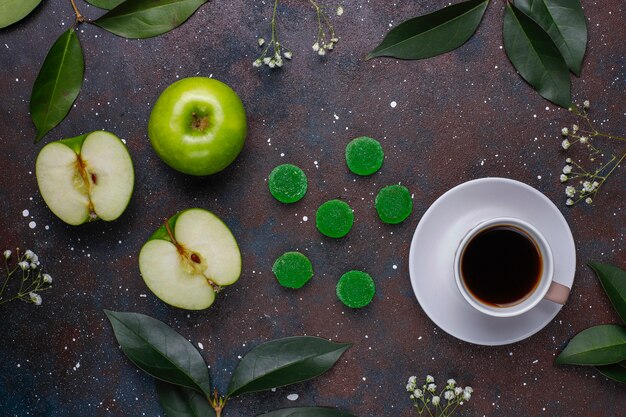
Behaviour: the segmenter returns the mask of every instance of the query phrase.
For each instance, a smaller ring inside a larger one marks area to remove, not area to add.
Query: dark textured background
[[[332,18],[341,41],[330,55],[321,59],[311,51],[316,27],[308,1],[287,0],[279,9],[281,40],[294,51],[294,59],[281,70],[255,69],[251,64],[257,53],[256,36],[268,36],[271,3],[237,0],[206,3],[187,23],[169,34],[149,40],[124,40],[87,24],[79,28],[86,61],[86,78],[80,95],[67,119],[38,145],[27,108],[31,87],[50,44],[73,22],[69,1],[47,1],[24,21],[0,32],[0,248],[33,248],[56,280],[40,308],[20,302],[0,307],[0,416],[161,416],[151,378],[136,370],[120,351],[102,309],[142,312],[165,321],[194,343],[201,342],[214,381],[224,390],[239,356],[270,338],[306,334],[355,343],[334,370],[312,382],[233,400],[225,416],[246,416],[280,407],[316,404],[341,407],[363,417],[414,416],[403,386],[409,375],[431,373],[441,380],[450,376],[475,388],[475,397],[459,414],[466,416],[625,416],[626,389],[583,367],[555,367],[553,359],[571,337],[586,327],[619,320],[585,262],[595,260],[626,266],[624,213],[626,174],[622,169],[609,181],[593,207],[564,208],[563,186],[557,181],[565,156],[560,149],[559,128],[574,121],[569,114],[538,97],[516,74],[501,48],[502,1],[491,4],[475,37],[459,50],[426,61],[362,60],[392,24],[446,5],[448,1],[346,1],[344,16]],[[570,301],[552,323],[531,338],[507,347],[478,347],[457,340],[436,328],[417,304],[410,285],[407,262],[410,240],[422,214],[440,194],[463,181],[486,176],[504,176],[523,181],[541,190],[561,208],[572,228],[578,251],[578,272]],[[208,208],[224,219],[240,242],[244,264],[243,275],[208,311],[188,312],[166,306],[148,291],[138,273],[137,256],[143,242],[160,225],[162,218],[192,205]],[[172,171],[154,155],[147,138],[147,120],[153,103],[164,88],[179,78],[209,74],[233,86],[247,107],[250,131],[242,156],[224,172],[209,178],[194,178]],[[34,160],[44,143],[96,129],[110,130],[126,140],[136,166],[135,192],[127,211],[116,222],[69,227],[53,216],[41,199],[34,174]],[[582,77],[573,81],[574,99],[591,99],[593,116],[608,131],[625,135],[626,13],[622,0],[583,1],[589,22],[589,46]],[[266,176],[275,165],[286,162],[298,163],[309,176],[309,192],[301,202],[287,207],[273,200],[266,188]],[[387,154],[382,170],[371,178],[357,178],[344,167],[343,146],[358,134],[379,138]],[[379,187],[400,181],[415,194],[414,214],[401,226],[383,226],[371,206]],[[363,268],[374,276],[379,290],[371,306],[358,312],[345,308],[335,299],[335,282],[344,271]],[[314,263],[316,276],[305,288],[296,292],[284,290],[275,282],[270,269],[275,258],[286,250],[303,250]],[[330,198],[344,198],[355,209],[355,228],[341,241],[324,238],[314,230],[314,213],[319,204]],[[97,17],[100,11],[79,3],[86,16]],[[292,392],[301,396],[295,403],[285,398]]]

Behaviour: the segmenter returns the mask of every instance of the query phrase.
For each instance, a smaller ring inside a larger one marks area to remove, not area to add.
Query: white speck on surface
[[[283,157],[286,155],[283,153],[281,153],[280,156]]]
[[[271,391],[272,392],[276,392],[277,389],[276,388],[272,388]]]
[[[308,221],[308,216],[303,216],[302,220],[305,222]]]
[[[397,106],[397,102],[396,101],[392,101],[390,104],[391,107],[394,108]]]
[[[392,267],[395,271],[398,267],[397,266],[397,265],[394,264]]]
[[[197,343],[197,344],[199,348],[199,349],[203,350],[204,347],[202,343],[200,342]]]
[[[75,366],[73,368],[74,372],[75,371],[80,368],[80,362],[77,362]]]
[[[335,120],[339,120],[339,116],[335,113],[334,112],[333,116]]]
[[[23,209],[22,216],[24,217],[28,217],[29,215],[29,210],[25,209],[24,211]]]
[[[32,221],[30,223],[29,221],[29,226],[31,229],[35,229],[36,225],[36,222]]]
[[[287,397],[288,400],[292,401],[296,401],[299,397],[299,395],[297,394],[289,394]]]

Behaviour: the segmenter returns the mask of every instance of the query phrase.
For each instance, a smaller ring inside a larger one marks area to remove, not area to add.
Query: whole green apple
[[[192,77],[177,81],[164,90],[156,102],[149,118],[148,132],[152,146],[161,159],[171,167],[183,173],[200,176],[213,174],[222,170],[232,163],[243,148],[247,130],[246,113],[242,102],[236,93],[227,85],[217,80],[203,77]]]

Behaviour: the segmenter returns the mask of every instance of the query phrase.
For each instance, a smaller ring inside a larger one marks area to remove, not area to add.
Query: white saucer
[[[537,306],[522,315],[505,318],[491,317],[476,310],[463,298],[456,285],[453,266],[456,249],[464,235],[474,226],[482,221],[497,217],[514,217],[524,220],[533,225],[544,235],[552,250],[554,261],[554,280],[570,288],[573,284],[576,264],[576,255],[573,237],[567,222],[556,206],[538,190],[518,181],[502,178],[483,178],[464,183],[451,189],[434,202],[421,219],[413,237],[409,257],[409,268],[413,289],[420,305],[433,322],[447,333],[466,342],[482,345],[503,345],[522,340],[534,334],[550,323],[560,310],[562,306],[543,299]]]

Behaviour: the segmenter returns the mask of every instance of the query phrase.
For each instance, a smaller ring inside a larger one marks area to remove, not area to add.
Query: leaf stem
[[[81,23],[85,22],[85,18],[78,9],[76,5],[75,0],[70,0],[71,4],[76,16],[76,24]]]

